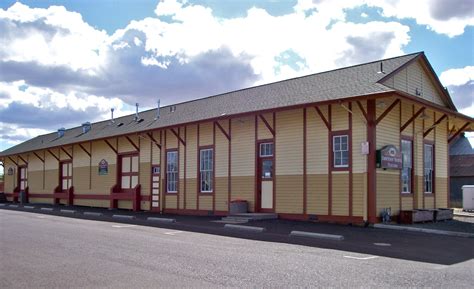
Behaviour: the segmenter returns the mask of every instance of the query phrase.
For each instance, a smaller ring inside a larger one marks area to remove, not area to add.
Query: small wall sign
[[[157,175],[160,174],[160,166],[152,166],[152,173],[153,175]]]
[[[402,167],[402,155],[400,151],[393,145],[388,145],[386,146],[385,146],[381,149],[377,151],[376,157],[377,161],[377,168],[392,169],[401,169]]]
[[[12,167],[9,167],[8,172],[7,174],[11,176],[12,175],[14,174],[14,171]]]
[[[98,174],[101,175],[107,175],[108,173],[108,162],[104,159],[103,159],[99,162],[98,169]]]

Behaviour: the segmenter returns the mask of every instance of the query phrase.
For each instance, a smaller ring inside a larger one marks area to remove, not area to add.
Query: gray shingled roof
[[[394,91],[394,90],[377,82],[384,77],[423,53],[415,53],[402,56],[353,66],[291,79],[249,88],[177,104],[175,112],[170,112],[169,107],[161,107],[160,112],[160,118],[155,121],[156,109],[140,112],[140,116],[144,120],[140,123],[134,122],[134,114],[115,119],[115,124],[111,124],[110,120],[93,123],[92,128],[88,133],[82,134],[82,128],[78,127],[66,130],[65,135],[57,139],[57,132],[39,136],[19,144],[0,153],[0,156],[12,155],[25,152],[87,141],[165,127],[219,117],[224,115],[228,116],[250,112],[323,101]],[[385,74],[377,73],[383,60],[383,67]],[[117,128],[118,123],[124,124]]]
[[[474,155],[474,149],[471,145],[469,141],[465,136],[463,132],[450,146],[449,149],[449,153],[451,156],[456,155]]]

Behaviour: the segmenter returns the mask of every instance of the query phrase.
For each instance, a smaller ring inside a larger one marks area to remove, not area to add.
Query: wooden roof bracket
[[[172,133],[176,136],[179,141],[180,142],[185,146],[186,146],[186,142],[182,139],[178,133],[179,132],[176,132],[174,128],[172,128],[170,129]]]
[[[409,124],[410,125],[423,111],[427,108],[425,107],[420,108],[406,123],[401,126],[400,131],[401,132],[407,128]]]
[[[400,99],[396,99],[381,115],[377,118],[375,124],[378,125],[378,123],[384,119],[393,109],[394,107],[400,103]]]
[[[90,159],[91,157],[91,153],[85,149],[83,145],[81,144],[79,144],[79,146],[89,157]]]
[[[319,115],[322,120],[325,124],[328,130],[331,131],[331,125],[319,108],[320,107],[316,106],[314,107],[316,111]],[[329,104],[328,107],[328,111],[330,107],[330,106]]]
[[[50,149],[47,149],[47,150],[59,163],[60,159],[60,158],[53,153]]]
[[[105,143],[110,147],[113,152],[114,150],[114,152],[117,156],[118,152],[118,149],[114,148],[110,142],[106,139],[104,139]]]
[[[470,122],[466,122],[465,124],[448,139],[448,143],[451,143],[452,141],[453,140],[466,128],[470,125]]]
[[[272,135],[275,136],[275,129],[271,127],[267,120],[265,118],[262,114],[258,114],[259,117],[263,122]]]
[[[18,159],[19,157],[27,166],[28,164],[28,162],[20,155],[18,155]]]
[[[362,105],[362,104],[358,99],[356,102],[365,119],[367,122],[368,120],[368,118],[367,113]]]
[[[439,118],[433,125],[428,128],[428,130],[423,133],[423,137],[425,138],[431,131],[445,119],[447,118],[447,114],[445,114]]]
[[[9,155],[8,158],[11,162],[13,162],[18,168],[18,163],[13,160]]]
[[[231,141],[231,137],[229,133],[227,133],[218,121],[214,121],[214,125],[218,127],[219,129],[224,135],[227,139],[229,141]]]
[[[33,153],[43,164],[45,161],[45,159],[40,157],[36,152],[33,152]]]
[[[125,136],[125,137],[128,141],[136,150],[136,151],[140,151],[140,150],[139,146],[134,143],[130,138],[129,136]]]
[[[73,157],[73,156],[67,152],[64,148],[64,147],[61,146],[60,148],[67,156],[68,154],[68,156],[72,161]]]
[[[147,135],[154,144],[161,150],[162,147],[160,143],[159,144],[153,136],[151,132],[148,132],[146,133]]]

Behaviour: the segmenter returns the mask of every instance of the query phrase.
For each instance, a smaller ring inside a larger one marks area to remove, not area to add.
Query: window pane
[[[22,181],[20,183],[20,190],[24,190],[25,188],[25,183],[26,182]]]
[[[212,192],[213,163],[213,149],[203,149],[201,150],[200,151],[200,191],[203,192]]]
[[[21,168],[20,171],[21,179],[25,179],[26,177],[25,172],[25,168]]]
[[[132,159],[132,166],[131,171],[134,172],[138,172],[139,163],[138,158],[138,156],[133,156]]]
[[[122,171],[123,173],[127,173],[130,172],[130,157],[122,157]]]
[[[130,187],[130,176],[122,176],[121,179],[121,188],[124,189],[129,189]]]
[[[176,151],[172,151],[167,153],[167,180],[166,178],[167,186],[167,191],[170,192],[177,192],[177,183],[178,173],[177,169],[178,154]]]
[[[132,176],[131,179],[131,186],[129,187],[134,188],[138,185],[138,176]]]
[[[260,156],[263,157],[269,156],[273,156],[273,143],[263,143],[261,144],[260,145]]]
[[[63,163],[62,166],[62,175],[63,177],[67,177],[68,175],[68,165],[67,163]]]
[[[62,190],[67,190],[69,188],[68,185],[68,181],[67,179],[63,179],[62,184]]]
[[[264,160],[262,163],[262,176],[260,176],[264,179],[267,178],[272,178],[273,176],[273,161],[271,160]]]

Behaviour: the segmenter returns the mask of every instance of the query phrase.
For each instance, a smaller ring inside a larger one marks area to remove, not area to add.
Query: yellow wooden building
[[[474,119],[457,112],[447,91],[441,84],[424,54],[416,53],[245,89],[150,110],[123,117],[80,126],[36,137],[0,153],[5,172],[5,191],[10,201],[17,201],[22,191],[31,203],[58,203],[85,206],[119,208],[181,214],[210,215],[227,215],[232,201],[247,200],[250,212],[275,212],[280,218],[349,222],[378,222],[382,211],[389,207],[395,216],[402,210],[449,207],[448,143],[464,131],[474,131]]]

